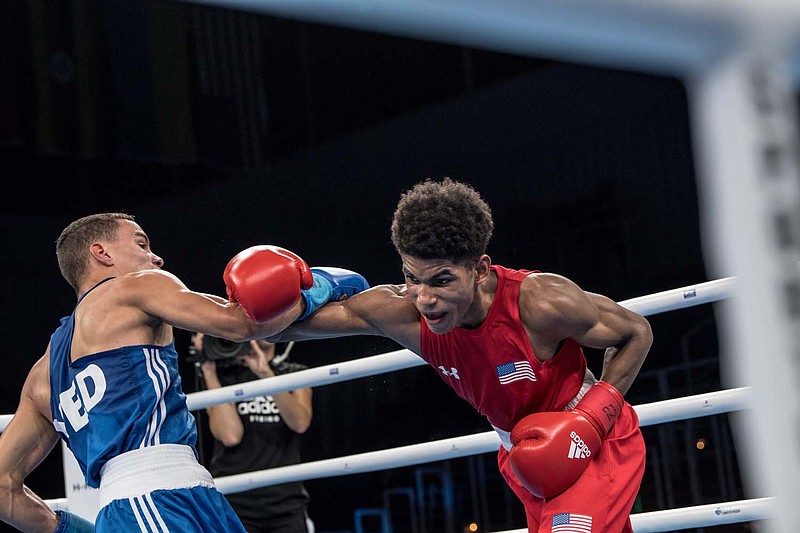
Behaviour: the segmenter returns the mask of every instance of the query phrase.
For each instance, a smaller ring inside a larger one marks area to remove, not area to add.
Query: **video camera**
[[[203,335],[202,349],[198,350],[192,341],[188,350],[190,356],[186,359],[198,366],[206,361],[215,361],[218,368],[225,368],[245,364],[240,361],[239,357],[247,354],[250,348],[249,342],[239,343],[208,335]],[[286,348],[272,359],[269,364],[277,372],[281,371],[284,365],[290,364],[287,359],[294,344],[294,340],[287,344]]]
[[[189,356],[187,360],[196,364],[200,364],[206,361],[215,361],[218,366],[228,366],[242,364],[238,357],[245,355],[249,349],[249,343],[239,343],[208,335],[203,336],[202,349],[197,349],[192,342],[189,347]]]

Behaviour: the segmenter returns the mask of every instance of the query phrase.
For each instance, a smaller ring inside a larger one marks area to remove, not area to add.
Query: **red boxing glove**
[[[510,465],[517,478],[531,493],[540,498],[549,498],[560,494],[578,479],[599,449],[603,440],[623,408],[624,400],[621,393],[608,383],[601,381],[590,387],[576,407],[570,411],[534,413],[521,419],[512,430],[510,438],[513,446],[509,454]]]
[[[224,271],[223,276],[229,300],[240,304],[247,316],[258,323],[266,322],[282,314],[292,307],[300,298],[302,289],[309,289],[313,284],[313,278],[310,268],[302,258],[287,250],[276,246],[261,245],[248,248],[239,253],[230,260]]]

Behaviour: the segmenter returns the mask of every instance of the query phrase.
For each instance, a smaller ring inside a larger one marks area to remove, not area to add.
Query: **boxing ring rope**
[[[313,368],[298,372],[216,389],[187,394],[187,403],[192,412],[222,403],[250,398],[258,395],[269,394],[300,388],[324,385],[425,365],[424,361],[411,351],[404,349],[364,358]],[[618,302],[622,306],[645,316],[711,303],[732,297],[735,285],[735,277],[729,277],[659,292]],[[0,433],[4,430],[13,415],[0,415]]]
[[[702,527],[708,527],[759,520],[769,516],[775,504],[773,498],[754,498],[754,499],[734,501],[721,504],[712,504],[636,514],[631,515],[631,523],[635,533],[650,533],[679,530]],[[521,529],[499,531],[494,533],[528,533],[527,528]]]
[[[280,483],[355,474],[458,458],[496,451],[501,443],[495,431],[482,433],[294,465],[216,478],[215,482],[222,493],[227,494]],[[428,364],[413,352],[403,349],[373,356],[309,369],[293,373],[220,388],[187,394],[187,404],[193,412],[220,403],[229,402],[306,387],[320,386]],[[768,515],[771,497],[632,515],[636,532],[661,531],[762,519]],[[752,387],[741,387],[634,406],[642,427],[680,420],[727,413],[746,409],[751,406]],[[619,302],[623,306],[646,316],[723,300],[733,296],[736,279],[730,277],[664,291]],[[68,498],[45,500],[54,509],[69,508]],[[4,430],[13,415],[1,415],[0,431]]]
[[[425,365],[424,361],[411,351],[403,349],[396,351],[316,368],[223,388],[192,393],[187,395],[187,403],[191,411],[203,409],[216,404],[306,387],[318,386],[370,376]],[[736,278],[729,277],[651,294],[619,302],[623,306],[644,316],[710,303],[729,298],[732,294]],[[14,415],[0,415],[0,432],[3,431]]]
[[[375,375],[427,364],[411,351],[403,349],[387,353],[310,369],[298,372],[216,389],[197,392],[187,395],[187,400],[190,410],[197,410],[221,403],[240,400],[262,394],[270,394],[299,388],[317,386]],[[623,306],[644,316],[715,302],[732,296],[736,278],[730,277],[668,290],[619,302]]]
[[[800,256],[800,164],[796,148],[800,132],[795,91],[800,77],[800,3],[795,0],[656,0],[644,2],[637,0],[499,0],[491,3],[478,0],[335,0],[192,0],[197,4],[207,4],[481,49],[679,77],[686,87],[698,188],[704,261],[711,277],[738,276],[738,297],[717,316],[721,345],[720,374],[731,383],[753,385],[759,390],[737,433],[739,447],[747,459],[741,466],[747,486],[756,493],[773,495],[790,504],[800,492],[800,476],[786,476],[786,472],[800,472],[800,392],[795,383],[800,365],[800,276],[793,266]],[[782,533],[796,530],[795,516],[785,504],[764,526],[767,533]],[[769,364],[751,354],[770,354]]]
[[[223,494],[239,492],[253,488],[289,482],[369,472],[458,458],[496,451],[501,443],[495,431],[306,463],[216,478],[215,483]],[[194,410],[227,401],[241,400],[260,394],[272,394],[298,388],[324,385],[428,364],[408,349],[383,354],[306,370],[295,373],[187,395],[188,405]],[[771,497],[631,515],[635,533],[676,530],[757,520],[769,516]],[[641,426],[645,426],[742,410],[751,406],[751,388],[743,387],[635,406]],[[623,306],[645,316],[714,302],[729,298],[734,294],[735,278],[731,277],[659,292],[619,302]],[[524,529],[506,533],[525,533]]]
[[[778,188],[752,185],[760,169],[749,159],[759,145],[751,139],[767,137],[759,128],[772,123],[763,119],[754,122],[747,113],[753,109],[736,90],[732,99],[717,98],[724,93],[724,82],[741,85],[747,70],[735,65],[729,78],[718,59],[729,46],[727,37],[748,24],[740,22],[753,14],[760,24],[770,14],[771,33],[783,35],[800,28],[799,6],[793,0],[714,2],[657,1],[645,11],[640,2],[600,0],[589,9],[579,0],[552,2],[501,2],[491,5],[473,0],[446,2],[391,1],[367,3],[351,0],[336,3],[313,1],[196,0],[204,3],[297,17],[427,38],[436,36],[457,44],[471,44],[516,53],[556,57],[682,75],[703,71],[707,74],[692,81],[688,93],[702,124],[696,137],[707,137],[700,151],[703,180],[717,203],[703,208],[712,220],[707,231],[720,238],[712,263],[718,271],[743,273],[742,305],[777,300],[760,278],[790,289],[798,277],[789,275],[785,259],[798,250],[795,241],[776,251],[766,245],[773,243],[762,227],[767,215],[782,214],[778,208],[797,207],[795,182],[766,206],[758,203]],[[399,351],[232,387],[186,395],[192,410],[251,395],[275,393],[303,386],[323,385],[426,364],[410,351]],[[703,527],[762,519],[773,514],[772,497],[631,515],[636,533]],[[677,420],[679,413],[696,417],[748,408],[756,414],[765,412],[752,407],[750,387],[636,406],[642,425]],[[499,441],[493,431],[483,434],[270,470],[273,473],[318,468],[317,473],[332,476],[358,472],[369,459],[384,454],[397,460],[410,460],[416,450],[434,456],[433,447],[442,444],[477,453],[496,450]],[[620,304],[644,315],[679,309],[730,297],[732,277],[715,282],[633,299]],[[766,353],[787,354],[788,341],[774,332],[799,323],[785,319],[779,324],[750,326],[759,344],[739,341],[742,353],[753,353],[766,340],[781,337],[778,349],[767,348]],[[785,456],[798,453],[796,433],[765,431],[760,427],[763,440],[789,444],[782,459],[770,463],[785,465]],[[784,369],[775,365],[752,368],[736,353],[741,370],[762,386],[769,383],[770,367]],[[229,493],[240,486],[233,482],[265,475],[266,471],[216,479]],[[774,387],[787,391],[783,416],[789,421],[798,412],[796,396],[789,387]],[[734,317],[744,330],[745,319],[769,315],[755,305]],[[784,185],[798,175],[796,162],[770,181]],[[320,467],[335,463],[346,472],[333,473]],[[1,415],[0,431],[4,430],[13,415]],[[47,500],[50,506],[67,506],[67,499]],[[788,497],[789,482],[777,486]],[[778,457],[775,446],[762,455]],[[743,200],[754,206],[751,210],[739,208]],[[711,130],[723,133],[711,140]],[[767,426],[776,419],[765,416]],[[732,339],[740,335],[731,327]],[[734,136],[743,129],[749,135]],[[501,533],[525,533],[523,529]],[[761,468],[768,475],[775,469]],[[752,461],[761,467],[762,459]]]
[[[447,460],[496,451],[501,443],[494,430],[478,434],[458,437],[283,467],[215,478],[215,482],[220,491],[225,494],[294,481],[325,478],[397,468],[430,462]],[[768,518],[773,498],[759,498],[631,515],[635,533],[667,531],[744,522]],[[751,391],[749,386],[667,400],[634,406],[642,427],[675,421],[738,411],[749,407]],[[53,508],[66,508],[69,502],[64,498],[46,501]],[[287,390],[286,386],[263,388],[262,394]],[[526,533],[525,528],[497,533]],[[273,381],[277,378],[266,378],[263,382]],[[306,370],[296,374],[310,372]]]
[[[423,463],[446,460],[497,451],[500,445],[500,440],[495,430],[482,433],[445,439],[318,461],[220,477],[214,480],[223,493],[234,493],[264,486],[294,481],[332,477],[409,466]],[[727,413],[748,408],[750,404],[751,388],[745,387],[633,406],[640,418],[640,427],[686,419]]]
[[[500,441],[496,432],[491,431],[478,434],[464,436],[288,466],[215,478],[216,485],[222,493],[227,494],[289,482],[332,477],[370,472],[458,458],[497,451]],[[666,531],[743,522],[768,517],[772,498],[761,498],[631,515],[635,533]],[[640,427],[737,411],[750,407],[750,387],[744,387],[633,406],[640,418]],[[527,533],[526,528],[501,533]]]
[[[446,460],[496,451],[501,443],[495,431],[306,463],[216,478],[215,483],[224,494],[288,482],[356,474]],[[239,400],[261,394],[272,394],[298,388],[324,385],[427,364],[410,350],[399,350],[365,358],[309,369],[295,373],[187,395],[187,401],[193,411],[221,402]],[[762,498],[631,515],[635,533],[675,530],[743,522],[767,518],[773,498]],[[751,387],[743,387],[634,406],[642,427],[686,419],[732,412],[749,408],[751,400]],[[732,297],[736,279],[731,277],[660,292],[619,302],[623,306],[646,316],[718,301]],[[521,529],[506,533],[526,533]]]

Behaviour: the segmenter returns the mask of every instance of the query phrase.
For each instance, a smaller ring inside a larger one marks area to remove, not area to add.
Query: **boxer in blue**
[[[239,342],[266,337],[307,316],[330,300],[339,300],[367,288],[366,280],[355,272],[331,268],[310,268],[301,258],[285,249],[263,245],[241,252],[229,262],[224,274],[228,298],[190,291],[177,277],[163,270],[164,261],[151,250],[149,238],[130,214],[103,213],[80,218],[65,228],[55,244],[60,270],[77,294],[77,304],[53,334],[43,356],[34,364],[23,386],[18,409],[0,438],[0,519],[23,531],[40,533],[133,532],[244,532],[244,528],[204,467],[197,462],[195,422],[182,391],[173,336],[173,326]],[[52,450],[61,437],[78,460],[87,485],[98,488],[101,505],[95,524],[69,511],[53,512],[44,501],[24,485],[25,478]],[[243,260],[256,252],[258,257],[243,264]]]

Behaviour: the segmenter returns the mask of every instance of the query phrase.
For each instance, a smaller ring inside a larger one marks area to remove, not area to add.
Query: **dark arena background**
[[[298,253],[311,264],[347,267],[361,273],[373,284],[402,282],[400,263],[390,243],[389,222],[400,194],[422,178],[448,176],[473,184],[492,206],[496,229],[488,251],[495,264],[563,273],[584,288],[618,301],[710,280],[701,249],[701,221],[686,87],[679,77],[490,50],[208,5],[162,1],[4,1],[0,13],[0,158],[5,192],[0,209],[3,362],[0,413],[13,414],[27,370],[41,356],[60,317],[71,312],[76,297],[58,272],[53,245],[61,229],[77,217],[104,210],[134,213],[169,269],[194,290],[223,294],[222,270],[235,253],[254,244],[277,244]],[[381,511],[395,533],[462,533],[474,522],[482,533],[524,526],[523,509],[500,478],[493,453],[409,467],[306,481],[317,533],[379,532]],[[314,388],[314,420],[304,438],[303,459],[312,461],[488,431],[492,427],[443,383],[434,370],[424,366]],[[728,414],[643,428],[648,446],[647,470],[634,513],[743,499],[746,495]],[[715,307],[709,304],[650,317],[655,337],[653,348],[626,400],[635,405],[722,389]],[[291,359],[315,367],[399,349],[383,338],[358,337],[296,344]],[[45,499],[65,496],[60,447],[26,481]],[[187,394],[198,389],[195,367],[185,362],[181,374]],[[709,532],[755,532],[755,522],[694,530]],[[189,333],[176,330],[178,352],[188,353]],[[200,451],[204,454],[209,437],[200,411]],[[591,368],[599,372],[603,354],[587,351]]]

